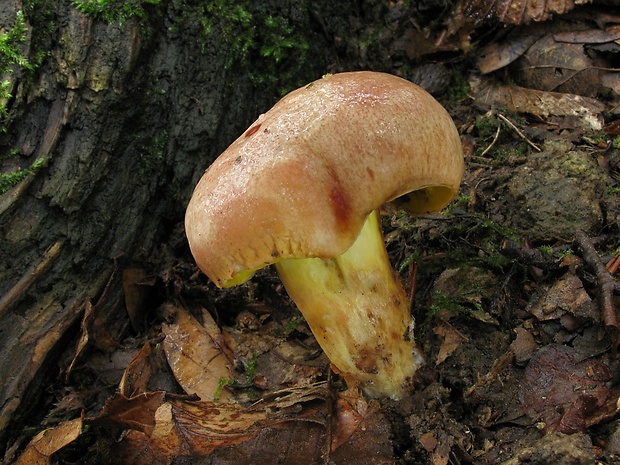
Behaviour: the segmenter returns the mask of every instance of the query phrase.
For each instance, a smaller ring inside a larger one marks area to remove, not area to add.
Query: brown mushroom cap
[[[408,81],[392,75],[374,72],[351,72],[327,76],[288,94],[252,125],[209,167],[196,187],[186,213],[186,232],[193,255],[200,268],[220,287],[237,284],[246,280],[258,269],[283,259],[312,257],[329,258],[339,256],[351,246],[370,212],[387,202],[408,194],[402,207],[415,214],[439,211],[457,195],[464,167],[460,138],[452,120],[444,108],[425,91]]]

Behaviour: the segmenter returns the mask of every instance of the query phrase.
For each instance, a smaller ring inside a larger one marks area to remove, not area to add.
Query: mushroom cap
[[[288,94],[263,115],[219,156],[202,176],[187,207],[185,226],[190,248],[199,267],[221,288],[244,282],[258,269],[281,260],[306,257],[334,258],[347,250],[356,239],[369,213],[389,201],[400,198],[404,209],[415,215],[439,211],[457,195],[464,168],[462,148],[458,132],[448,113],[430,94],[409,81],[389,74],[363,71],[328,75]]]

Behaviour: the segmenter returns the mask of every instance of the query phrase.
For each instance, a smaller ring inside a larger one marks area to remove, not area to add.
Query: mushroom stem
[[[351,247],[338,257],[329,259],[309,258],[284,260],[275,264],[287,291],[304,316],[319,343],[336,369],[349,384],[357,384],[371,397],[387,396],[398,399],[402,396],[405,383],[415,372],[422,362],[422,358],[416,348],[413,338],[413,323],[404,289],[391,267],[381,232],[378,212],[374,211],[368,217],[358,237]]]

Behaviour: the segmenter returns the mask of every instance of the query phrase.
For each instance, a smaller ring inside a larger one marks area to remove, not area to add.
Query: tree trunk
[[[20,49],[32,63],[42,58],[33,71],[15,69],[9,75],[11,98],[6,101],[8,113],[0,139],[0,169],[5,173],[28,167],[39,158],[44,164],[0,197],[0,379],[0,444],[19,434],[22,423],[31,419],[48,383],[60,374],[58,359],[64,350],[73,346],[86,303],[100,301],[97,311],[119,335],[128,329],[117,263],[121,254],[126,262],[148,263],[182,222],[186,203],[199,176],[211,160],[285,91],[344,66],[336,63],[358,53],[336,35],[357,21],[355,17],[381,8],[352,1],[273,0],[252,13],[252,25],[246,25],[229,2],[176,0],[117,2],[136,6],[138,13],[102,19],[79,10],[70,0],[4,1],[0,7],[0,27],[7,32],[15,23],[18,10],[23,10],[28,31]],[[265,30],[265,17],[281,18],[278,31]],[[206,4],[225,6],[209,12]],[[233,2],[248,8],[257,2]],[[288,42],[278,38],[288,34]]]

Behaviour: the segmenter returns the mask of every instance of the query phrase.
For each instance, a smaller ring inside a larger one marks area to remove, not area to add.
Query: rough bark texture
[[[37,157],[47,160],[43,168],[0,197],[0,444],[19,433],[19,426],[34,413],[50,377],[58,375],[58,353],[73,341],[87,301],[102,301],[97,311],[115,324],[118,333],[126,326],[120,282],[113,279],[118,256],[145,264],[181,221],[192,188],[208,163],[263,111],[279,97],[277,89],[292,82],[261,85],[247,73],[248,67],[229,59],[234,51],[217,29],[206,35],[199,19],[201,1],[163,0],[160,5],[146,5],[148,15],[142,19],[130,18],[121,23],[100,21],[81,13],[67,0],[28,2],[5,0],[0,9],[0,27],[10,27],[18,10],[25,9],[29,33],[24,48],[26,56],[47,52],[42,64],[30,75],[13,74],[7,131],[0,138],[2,154],[15,150],[14,165],[29,166]],[[343,42],[340,52],[330,30],[352,22],[361,13],[356,2],[313,1],[311,8],[324,13],[321,20],[303,0],[281,0],[273,12],[287,19],[311,46],[301,63],[292,50],[272,68],[301,81],[315,80],[343,55],[351,53]],[[261,57],[249,57],[256,64]]]

